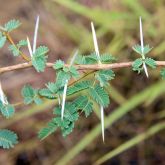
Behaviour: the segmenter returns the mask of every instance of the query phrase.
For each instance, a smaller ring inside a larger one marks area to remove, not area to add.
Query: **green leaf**
[[[75,67],[73,66],[72,65],[69,69],[70,73],[73,78],[78,78],[79,77],[79,73]]]
[[[24,103],[26,104],[30,104],[34,102],[37,104],[41,104],[42,102],[43,101],[39,98],[38,94],[38,90],[33,89],[30,85],[25,85],[22,90],[21,92],[23,97],[24,97]]]
[[[104,106],[102,107],[107,107],[109,104],[110,103],[108,94],[107,93],[104,89],[105,88],[103,88],[99,85],[97,83],[95,87],[91,87],[89,91],[89,93],[91,96],[98,104]]]
[[[53,120],[57,125],[59,127],[63,128],[67,128],[70,123],[70,121],[65,119],[63,120],[62,121],[61,117],[55,117],[57,118],[53,118]]]
[[[40,95],[49,99],[55,99],[56,97],[49,89],[45,88],[44,89],[40,89],[39,92]]]
[[[70,102],[66,102],[65,107],[64,115],[64,119],[69,120],[67,121],[73,122],[77,120],[79,116],[79,115],[74,104]],[[57,115],[61,115],[61,107],[58,107],[54,109],[54,114]]]
[[[47,127],[41,129],[38,134],[39,139],[43,140],[44,139],[51,134],[56,131],[57,127],[56,123],[52,120],[49,122],[48,121]]]
[[[114,79],[115,75],[113,71],[111,70],[101,70],[97,72],[96,75],[96,79],[100,82],[100,86],[104,86],[110,84],[107,82],[111,80]]]
[[[5,130],[0,130],[0,146],[5,149],[8,149],[14,147],[14,145],[18,143],[18,139],[17,141],[18,138],[16,134],[14,132],[4,129]]]
[[[32,64],[37,71],[38,72],[43,72],[46,66],[47,58],[46,54],[48,53],[48,48],[45,46],[42,46],[38,47],[33,55],[32,60]]]
[[[64,62],[61,60],[57,60],[54,65],[53,67],[55,70],[62,69],[64,66]]]
[[[110,54],[106,53],[105,54],[101,54],[100,57],[102,63],[109,63],[117,60],[116,59],[116,58]]]
[[[71,133],[74,127],[74,123],[72,122],[71,122],[65,118],[66,119],[61,120],[61,117],[57,117],[52,120],[57,124],[58,128],[59,126],[62,132],[62,135],[65,137]]]
[[[6,31],[10,32],[15,29],[19,27],[21,25],[20,21],[16,20],[12,19],[14,20],[11,20],[4,25],[4,27],[6,30]]]
[[[142,49],[141,46],[137,44],[138,45],[136,45],[132,47],[134,51],[141,55],[143,55],[141,54],[145,55],[151,51],[153,49],[149,47],[149,45],[144,46],[143,51],[142,53]]]
[[[92,55],[78,55],[75,60],[75,63],[78,64],[92,64],[97,63],[97,57],[95,53],[90,54]]]
[[[2,104],[1,102],[0,109],[0,110],[3,116],[7,118],[9,118],[13,116],[15,112],[14,107],[11,105],[10,104],[2,105]]]
[[[155,67],[156,69],[156,61],[151,58],[146,57],[148,58],[145,59],[145,63],[149,66],[154,69]]]
[[[17,45],[19,48],[23,46],[27,46],[27,41],[25,40],[20,40],[18,44]]]
[[[74,123],[73,122],[70,122],[69,126],[68,124],[68,127],[60,129],[62,130],[62,134],[64,138],[65,137],[71,133],[73,131],[74,127]]]
[[[19,56],[20,54],[20,48],[27,45],[27,41],[25,40],[20,40],[18,44],[16,45],[11,45],[10,44],[9,49],[13,54],[15,56]]]
[[[57,74],[56,79],[56,84],[57,88],[65,87],[64,86],[67,80],[69,80],[71,78],[70,74],[64,71],[60,70]]]
[[[133,71],[138,71],[138,73],[140,73],[142,69],[143,61],[143,59],[141,58],[136,59],[133,63],[132,66]]]
[[[90,87],[91,86],[91,82],[89,81],[83,81],[79,82],[68,88],[67,93],[67,95],[71,95],[78,92],[86,89]]]
[[[6,36],[4,36],[3,37],[2,32],[0,32],[0,47],[1,49],[4,45],[6,41]]]
[[[91,114],[89,113],[92,113],[93,109],[92,105],[93,107],[93,103],[91,102],[90,101],[87,96],[80,96],[75,100],[74,100],[73,104],[75,104],[77,110],[78,109],[79,109],[83,111],[84,112],[86,117],[87,117]]]
[[[56,83],[48,82],[48,84],[46,84],[47,88],[53,93],[55,93],[53,94],[57,93],[58,89]]]
[[[10,45],[9,48],[9,49],[13,54],[15,56],[19,56],[20,53],[18,48],[14,45]]]
[[[165,79],[165,68],[163,68],[160,73],[163,79]]]

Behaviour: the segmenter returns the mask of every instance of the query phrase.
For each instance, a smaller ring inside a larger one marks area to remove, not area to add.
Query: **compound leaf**
[[[56,123],[52,120],[49,122],[48,122],[47,126],[41,129],[38,134],[39,139],[43,140],[44,139],[51,134],[56,131],[57,127]]]
[[[18,138],[16,134],[14,132],[4,129],[5,130],[0,130],[0,146],[5,149],[8,149],[14,147],[14,145],[18,143]]]
[[[46,66],[47,58],[46,54],[47,54],[49,50],[48,49],[46,46],[42,46],[38,47],[32,57],[32,64],[37,71],[38,72],[43,72]]]
[[[154,69],[155,67],[156,69],[156,61],[151,58],[146,57],[148,58],[145,59],[145,63],[149,66]]]
[[[64,62],[61,60],[57,60],[54,65],[53,68],[57,70],[60,69],[62,69],[64,66]]]
[[[79,82],[68,88],[67,93],[67,95],[71,95],[78,92],[86,89],[90,87],[91,85],[90,81],[82,81],[80,82]]]
[[[18,28],[21,24],[19,20],[12,19],[14,20],[11,20],[4,25],[4,27],[6,30],[6,31],[10,32],[17,28]]]
[[[163,68],[160,73],[163,79],[165,79],[165,68]]]
[[[100,82],[100,86],[104,86],[110,84],[107,82],[111,80],[114,79],[115,75],[113,71],[111,70],[101,70],[97,72],[96,75],[96,79]]]
[[[85,114],[86,117],[88,117],[93,110],[93,106],[92,108],[93,104],[92,101],[91,103],[87,96],[79,96],[76,100],[75,99],[73,103],[76,105],[76,109],[78,109],[82,110]]]
[[[89,93],[91,96],[98,104],[104,106],[102,107],[107,107],[109,104],[110,103],[108,94],[107,93],[104,89],[104,87],[103,89],[100,85],[96,84],[96,86],[90,88]]]
[[[6,41],[6,36],[4,36],[3,37],[2,32],[0,32],[0,47],[1,49],[4,45]]]
[[[3,106],[1,102],[0,109],[0,110],[3,116],[7,118],[9,118],[13,116],[15,112],[15,110],[13,106],[9,104],[4,105]]]
[[[24,103],[26,104],[30,104],[34,102],[37,104],[41,104],[42,102],[43,101],[39,98],[38,94],[38,90],[33,89],[30,85],[25,85],[22,90],[21,92],[23,97],[24,97]]]

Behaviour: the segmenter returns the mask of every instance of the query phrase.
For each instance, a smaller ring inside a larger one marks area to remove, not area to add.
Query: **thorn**
[[[98,46],[96,34],[93,22],[91,22],[92,33],[93,37],[94,46],[96,54],[97,55],[99,64],[101,64],[100,57],[99,49]]]
[[[149,77],[149,76],[147,68],[145,62],[143,62],[143,66],[145,73],[147,77],[148,79]]]
[[[141,47],[142,55],[144,50],[143,36],[142,25],[142,21],[140,16],[140,37]]]
[[[0,26],[0,30],[6,31],[6,29],[4,27]]]
[[[100,108],[101,112],[101,125],[102,133],[102,137],[103,143],[105,138],[104,137],[104,111],[103,106],[100,107],[101,109]]]
[[[69,68],[70,67],[73,65],[74,61],[75,60],[77,55],[78,55],[78,50],[76,50],[70,62]]]
[[[33,54],[34,54],[36,49],[37,37],[39,26],[39,16],[37,16],[35,27],[34,35],[33,44]]]
[[[28,36],[27,39],[28,48],[31,58],[33,57],[33,54],[30,42]]]
[[[1,82],[0,84],[0,99],[3,105],[6,104],[4,105],[8,104],[8,102],[6,98],[2,89]]]
[[[67,90],[68,80],[66,80],[66,82],[64,86],[63,96],[62,99],[62,103],[61,114],[61,118],[63,121],[65,107],[66,94]]]
[[[58,97],[58,104],[61,105],[61,102],[59,94],[57,97]]]

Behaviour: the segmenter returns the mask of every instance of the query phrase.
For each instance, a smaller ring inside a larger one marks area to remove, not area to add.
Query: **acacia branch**
[[[73,65],[76,69],[81,70],[96,70],[109,69],[113,69],[122,68],[131,67],[133,63],[133,61],[131,61],[129,62],[114,63],[110,64],[99,64],[77,65]],[[16,70],[23,69],[27,68],[32,67],[32,63],[30,62],[28,63],[23,63],[15,65],[4,67],[0,68],[0,73],[8,72]],[[165,66],[165,61],[156,61],[156,65],[159,66]],[[46,63],[46,67],[51,68],[53,67],[54,63]],[[66,68],[67,67],[71,66],[69,64],[65,64]]]

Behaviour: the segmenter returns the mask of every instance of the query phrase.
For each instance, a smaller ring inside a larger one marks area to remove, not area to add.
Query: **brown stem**
[[[75,65],[73,66],[79,70],[94,70],[111,69],[124,68],[132,66],[133,62],[131,61],[129,62],[114,63],[110,64],[98,64],[82,65]],[[2,73],[16,70],[32,67],[32,63],[23,63],[15,65],[14,65],[0,68],[0,73]],[[156,61],[157,66],[165,66],[165,61]],[[52,68],[54,64],[52,63],[46,63],[46,65],[48,68]],[[65,64],[66,67],[69,67],[69,64]]]

